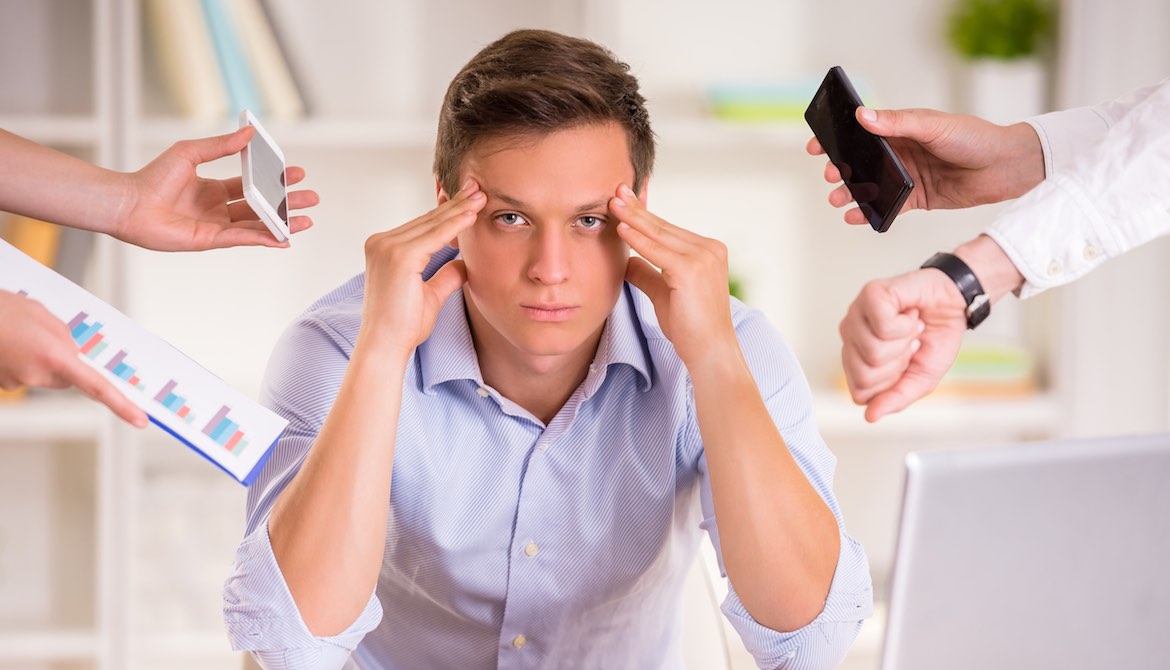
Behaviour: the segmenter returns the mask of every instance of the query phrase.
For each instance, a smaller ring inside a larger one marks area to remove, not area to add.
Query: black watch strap
[[[921,268],[935,268],[943,272],[954,281],[961,293],[966,303],[967,327],[972,330],[985,320],[990,313],[990,302],[979,281],[968,265],[955,255],[948,253],[940,252],[935,254],[923,264]]]

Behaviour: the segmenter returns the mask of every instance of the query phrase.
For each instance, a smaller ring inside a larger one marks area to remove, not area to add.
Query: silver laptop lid
[[[1170,668],[1170,434],[1041,443],[975,450],[910,454],[882,662],[882,670],[1012,670],[1113,668],[1131,670]]]

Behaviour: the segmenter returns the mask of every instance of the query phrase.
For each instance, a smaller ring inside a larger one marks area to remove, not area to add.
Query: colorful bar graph
[[[203,433],[232,453],[237,455],[245,449],[248,443],[243,432],[238,425],[227,417],[230,410],[229,406],[223,406],[204,427]]]
[[[141,390],[146,390],[140,379],[136,374],[136,369],[124,362],[127,352],[123,350],[113,356],[104,367],[119,378],[125,380],[131,385]]]
[[[72,319],[68,324],[72,337],[77,345],[81,348],[81,353],[91,360],[95,360],[106,348],[108,343],[104,341],[104,336],[99,332],[102,327],[101,323],[90,323],[86,321],[88,314],[82,311]]]
[[[196,416],[190,412],[190,407],[186,405],[186,398],[177,395],[173,392],[177,384],[176,380],[171,380],[154,396],[154,400],[162,405],[188,423],[192,423]]]

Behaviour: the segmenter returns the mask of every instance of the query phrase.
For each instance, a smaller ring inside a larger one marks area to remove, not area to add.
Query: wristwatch
[[[975,274],[967,264],[955,255],[948,253],[940,252],[935,254],[923,264],[921,268],[934,268],[940,270],[953,280],[960,291],[967,305],[966,312],[968,329],[974,329],[987,318],[990,313],[990,302]]]

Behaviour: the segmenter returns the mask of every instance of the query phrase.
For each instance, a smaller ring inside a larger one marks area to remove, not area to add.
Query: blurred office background
[[[886,235],[846,225],[827,203],[822,161],[803,152],[809,133],[800,115],[828,66],[842,65],[872,106],[976,111],[1005,122],[1050,109],[1090,104],[1170,75],[1170,5],[1162,0],[1065,0],[1040,7],[1049,30],[1017,30],[1006,50],[1024,62],[983,64],[969,57],[974,42],[1022,27],[1034,2],[1007,2],[1021,12],[1012,30],[968,22],[951,31],[954,0],[810,1],[700,0],[389,0],[216,0],[250,52],[221,68],[198,0],[0,0],[0,127],[109,167],[135,170],[175,140],[233,130],[235,106],[252,96],[291,164],[304,166],[323,203],[310,212],[317,224],[285,250],[241,249],[198,254],[155,254],[76,232],[61,239],[58,267],[245,393],[256,396],[269,350],[287,324],[314,299],[363,269],[363,242],[369,234],[399,225],[434,206],[430,166],[436,111],[450,77],[480,47],[514,27],[546,27],[597,39],[629,63],[644,85],[660,142],[660,159],[650,189],[651,208],[672,222],[723,240],[730,246],[732,278],[746,301],[765,310],[795,350],[814,390],[819,425],[839,460],[836,487],[849,529],[869,551],[879,608],[845,665],[850,669],[876,668],[900,499],[903,457],[911,450],[974,447],[1045,438],[1164,431],[1170,409],[1170,322],[1163,293],[1170,280],[1170,246],[1157,240],[1078,283],[1024,302],[1006,299],[969,341],[959,368],[936,396],[871,426],[842,390],[837,323],[866,280],[903,272],[987,227],[1002,206],[903,215]],[[243,525],[244,489],[156,428],[135,433],[74,392],[34,392],[0,403],[0,669],[239,668],[222,631],[219,594]],[[751,666],[731,631],[723,630],[700,569],[687,589],[692,667]],[[239,174],[235,157],[207,167],[209,177]]]

